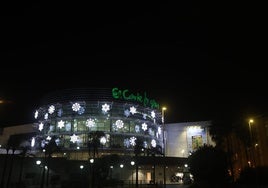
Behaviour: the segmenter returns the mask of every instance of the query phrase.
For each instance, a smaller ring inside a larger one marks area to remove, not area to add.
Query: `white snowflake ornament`
[[[110,104],[109,106],[106,102],[103,106],[102,104],[102,110],[105,114],[106,113],[110,110]]]
[[[61,120],[58,122],[58,126],[60,129],[64,127],[64,121]]]
[[[77,142],[79,137],[77,135],[73,134],[73,135],[69,137],[71,137],[70,141],[74,143]]]

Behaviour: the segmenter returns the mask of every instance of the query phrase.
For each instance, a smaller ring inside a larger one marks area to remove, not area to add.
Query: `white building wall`
[[[4,145],[6,145],[10,135],[22,134],[27,133],[35,132],[35,128],[34,128],[33,124],[23,124],[25,125],[21,125],[6,127],[4,128],[2,134],[0,134],[0,153],[4,153],[3,152],[1,148],[6,146]]]
[[[166,124],[165,127],[167,133],[166,152],[166,156],[175,157],[188,157],[190,153],[194,151],[195,146],[199,144],[199,146],[204,144],[209,145],[215,145],[215,144],[212,140],[208,130],[211,123],[210,121],[201,121],[199,122],[190,122],[178,123]],[[193,139],[194,139],[196,138],[198,139],[198,143],[193,143]]]

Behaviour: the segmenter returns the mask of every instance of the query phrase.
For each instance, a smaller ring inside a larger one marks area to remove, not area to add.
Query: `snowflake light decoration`
[[[47,120],[48,118],[48,113],[47,113],[44,115],[44,119]]]
[[[147,126],[149,126],[145,123],[142,124],[142,128],[145,132],[147,130]]]
[[[57,114],[60,118],[62,116],[63,110],[61,109],[59,109],[57,113]]]
[[[45,125],[41,122],[38,126],[40,127],[38,128],[40,132],[41,131],[42,131],[44,126]]]
[[[158,129],[158,134],[161,134],[162,132],[162,131],[161,127],[158,127],[157,131]]]
[[[128,116],[129,118],[130,112],[127,108],[124,112],[124,114],[127,118]]]
[[[159,138],[159,136],[160,136],[162,132],[161,127],[159,127],[157,128],[156,137]]]
[[[104,136],[103,135],[100,139],[100,143],[103,145],[105,145],[107,141],[106,137]]]
[[[148,129],[149,135],[154,136],[154,132],[152,128],[150,128]]]
[[[35,145],[35,140],[34,136],[31,140],[31,147],[34,147]]]
[[[44,141],[43,139],[41,142],[41,147],[44,148],[46,143],[45,139]]]
[[[55,106],[54,105],[50,105],[48,109],[49,114],[53,114],[55,110]]]
[[[143,119],[146,119],[147,115],[148,114],[143,113]]]
[[[50,141],[52,139],[49,135],[48,137],[47,135],[46,140]]]
[[[36,110],[34,114],[34,118],[37,119],[38,117],[38,111]]]
[[[151,143],[152,147],[154,147],[155,149],[156,145],[156,140],[154,139],[152,139]]]
[[[86,125],[86,126],[90,128],[95,126],[95,122],[94,119],[90,119],[92,118],[88,119],[87,118]]]
[[[137,110],[133,105],[131,108],[130,106],[130,113],[132,113],[133,115],[138,112],[135,110]]]
[[[105,114],[106,113],[110,110],[110,104],[109,106],[106,102],[103,106],[102,104],[102,110]]]
[[[64,127],[64,121],[61,120],[58,122],[58,126],[60,129]]]
[[[68,121],[65,125],[65,129],[66,131],[70,131],[71,129],[71,123],[69,122]]]
[[[58,138],[54,140],[56,141],[55,142],[58,147],[60,143],[60,139]]]
[[[71,137],[70,141],[74,143],[77,142],[79,137],[77,135],[73,134],[73,135],[69,137]]]
[[[147,141],[144,141],[143,144],[144,148],[147,148],[148,146],[148,145]]]
[[[125,140],[124,138],[124,146],[128,148],[130,147],[130,141],[127,137]]]
[[[139,125],[135,125],[135,132],[138,133],[140,132],[140,126]]]
[[[155,112],[153,110],[151,113],[152,118],[155,118]]]
[[[85,112],[85,108],[84,107],[80,107],[79,111],[78,109],[78,114],[80,115],[84,113]]]
[[[75,103],[72,105],[72,109],[73,111],[78,112],[79,111],[81,107],[79,103],[75,102],[77,103]]]
[[[116,128],[120,129],[123,128],[124,124],[125,123],[121,120],[118,120],[115,122]]]
[[[130,145],[135,146],[136,144],[137,137],[136,139],[136,137],[132,137],[128,140],[130,141]]]
[[[49,127],[49,131],[52,131],[52,133],[55,129],[54,125],[50,125]]]

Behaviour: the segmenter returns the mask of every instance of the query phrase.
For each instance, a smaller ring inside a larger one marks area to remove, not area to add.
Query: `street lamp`
[[[166,188],[166,164],[165,159],[166,147],[166,143],[165,128],[165,113],[166,107],[162,107],[162,121],[163,137],[163,155],[164,159],[163,162],[164,160],[163,164],[164,168],[163,166],[164,183],[163,181],[164,187],[165,188]]]
[[[250,119],[248,123],[249,125],[250,141],[250,144],[252,144],[252,130],[250,129],[252,129],[251,126],[251,124],[255,121],[252,119]]]
[[[254,151],[253,142],[252,127],[252,123],[254,123],[254,120],[252,119],[251,118],[248,122],[249,127],[250,141],[250,147],[249,147],[251,152],[249,153],[251,153],[251,157],[253,164],[253,166],[257,165],[255,163],[255,157],[254,153],[253,149]]]

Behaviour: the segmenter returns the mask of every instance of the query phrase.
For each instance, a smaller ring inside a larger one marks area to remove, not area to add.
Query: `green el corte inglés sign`
[[[159,105],[160,106],[154,99],[149,99],[147,96],[146,92],[142,93],[144,94],[136,93],[132,93],[127,89],[122,90],[118,88],[112,88],[112,94],[113,98],[118,99],[123,99],[129,101],[135,101],[141,103],[146,107],[149,107],[159,109]]]

